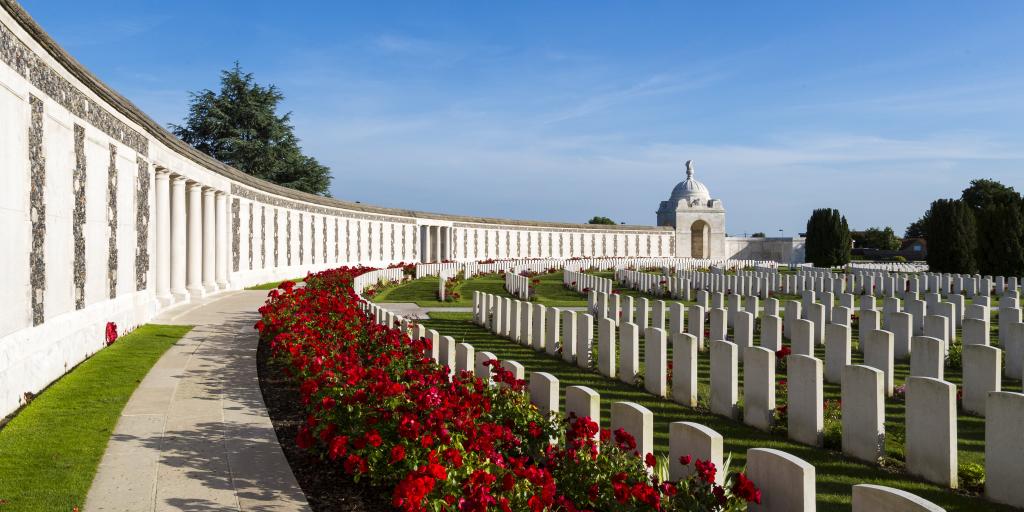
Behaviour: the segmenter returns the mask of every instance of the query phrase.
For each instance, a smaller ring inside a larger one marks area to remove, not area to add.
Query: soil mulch
[[[390,504],[391,490],[371,486],[367,483],[354,483],[339,465],[323,460],[309,451],[298,448],[295,441],[298,429],[306,417],[301,404],[299,387],[284,376],[280,369],[270,358],[270,350],[266,340],[260,340],[257,356],[258,372],[261,391],[280,444],[296,478],[314,512],[392,512],[396,510]]]

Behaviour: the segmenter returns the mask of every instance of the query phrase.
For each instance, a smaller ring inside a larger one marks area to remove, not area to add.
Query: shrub
[[[488,361],[495,385],[464,372],[450,377],[448,368],[430,359],[430,339],[412,339],[399,329],[377,325],[361,308],[361,301],[352,288],[352,279],[369,269],[343,268],[308,276],[304,289],[287,282],[271,292],[256,327],[289,378],[299,384],[302,403],[308,415],[296,438],[297,445],[341,466],[355,481],[367,480],[377,486],[392,489],[391,505],[405,512],[452,510],[546,510],[569,511],[585,509],[628,511],[664,510],[745,511],[748,502],[760,502],[760,491],[741,473],[727,478],[724,487],[713,483],[716,468],[707,461],[697,461],[698,471],[680,482],[665,482],[647,471],[657,465],[654,455],[636,453],[636,441],[627,432],[602,430],[588,418],[571,418],[567,423],[544,416],[529,400],[524,381],[516,379],[495,360]]]

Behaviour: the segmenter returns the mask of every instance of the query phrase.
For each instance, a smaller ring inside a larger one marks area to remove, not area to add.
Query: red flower
[[[395,463],[402,461],[405,457],[405,448],[401,445],[396,445],[392,447],[390,455],[391,455],[390,462]]]
[[[691,461],[691,456],[689,455],[684,455],[679,457],[679,463],[685,466],[685,465],[689,465]]]
[[[117,327],[114,322],[107,322],[105,330],[105,335],[106,345],[108,346],[114,343],[118,339]]]
[[[733,493],[745,500],[745,501],[760,504],[761,502],[761,491],[746,477],[744,473],[738,473],[736,481],[732,489]]]
[[[649,467],[653,468],[656,464],[656,459],[653,453],[647,453],[645,456],[645,464]]]

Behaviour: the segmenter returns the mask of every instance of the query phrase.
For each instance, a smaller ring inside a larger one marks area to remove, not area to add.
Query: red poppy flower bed
[[[524,384],[491,360],[494,385],[466,373],[453,376],[429,357],[429,339],[412,340],[401,331],[377,325],[363,313],[351,281],[371,268],[341,268],[309,276],[303,289],[286,282],[270,293],[257,326],[285,377],[298,385],[306,418],[295,439],[297,445],[340,469],[355,482],[367,481],[374,487],[391,490],[391,505],[403,511],[638,510],[745,510],[748,501],[760,501],[760,491],[741,474],[728,478],[724,487],[713,483],[717,469],[707,461],[696,461],[691,477],[677,482],[661,482],[654,474],[655,456],[636,453],[636,440],[626,432],[601,430],[590,418],[549,419],[530,403]]]

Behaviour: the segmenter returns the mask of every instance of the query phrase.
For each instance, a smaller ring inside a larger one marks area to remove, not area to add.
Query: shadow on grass
[[[768,434],[729,419],[685,407],[670,401],[653,397],[640,389],[577,367],[507,340],[502,339],[471,323],[471,314],[449,313],[431,313],[431,319],[423,323],[429,328],[454,337],[456,341],[469,343],[479,351],[490,351],[500,359],[518,361],[529,372],[541,371],[550,373],[559,379],[561,396],[563,402],[565,388],[574,385],[591,387],[601,395],[601,425],[608,427],[611,403],[618,401],[631,401],[645,406],[655,414],[655,449],[661,453],[668,452],[668,424],[677,421],[689,421],[704,424],[723,435],[725,452],[732,455],[734,468],[744,467],[747,448],[765,447],[783,450],[814,465],[816,469],[817,501],[819,509],[830,511],[849,510],[852,485],[863,483],[893,487],[910,492],[952,511],[985,510],[1015,510],[988,502],[979,497],[962,495],[887,469],[851,460],[836,452],[795,443],[783,437]],[[701,380],[707,379],[707,368],[702,368]]]

